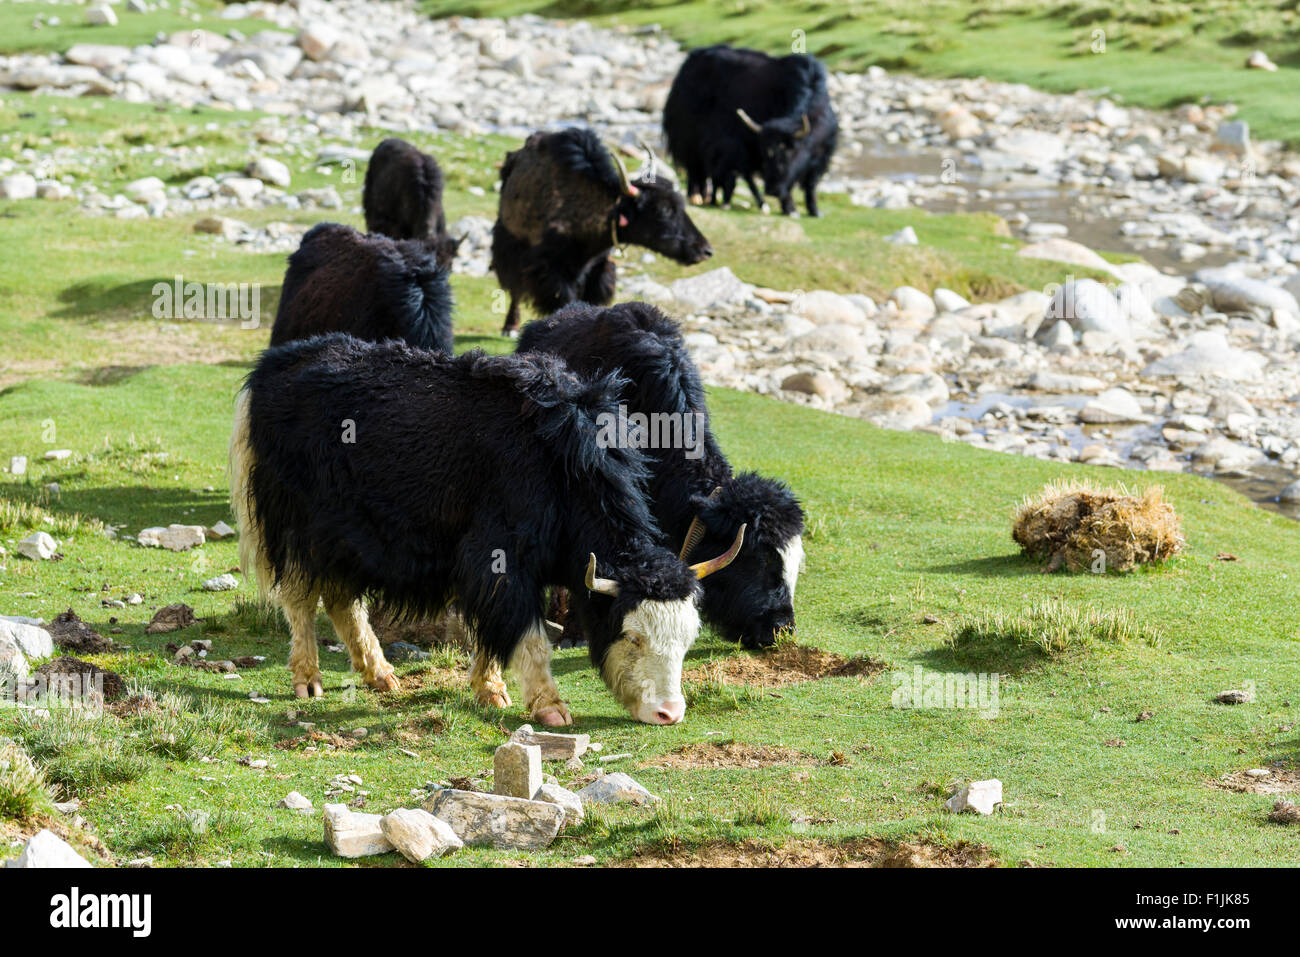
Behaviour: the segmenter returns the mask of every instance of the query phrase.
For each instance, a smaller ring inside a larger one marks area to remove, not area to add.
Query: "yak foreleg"
[[[544,622],[538,621],[524,634],[511,657],[509,665],[521,683],[525,705],[532,719],[548,726],[570,725],[573,721],[566,704],[561,697],[550,670],[552,646],[545,630]]]
[[[478,648],[474,654],[470,672],[470,684],[476,699],[479,703],[490,707],[507,708],[513,705],[497,660]]]
[[[386,660],[363,607],[359,601],[340,601],[327,602],[326,610],[339,637],[349,649],[353,669],[361,674],[364,681],[377,691],[392,691],[398,689],[399,683],[393,668]]]

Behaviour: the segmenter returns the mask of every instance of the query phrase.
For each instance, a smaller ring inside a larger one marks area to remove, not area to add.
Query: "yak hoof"
[[[566,705],[561,701],[555,704],[543,707],[534,711],[532,718],[548,727],[558,727],[572,724],[572,718]]]
[[[323,697],[323,687],[320,677],[311,678],[308,682],[295,683],[294,688],[295,697],[301,699],[305,699],[309,697]]]
[[[761,204],[760,209],[762,214],[766,215],[770,214],[771,210],[770,205],[765,202]]]
[[[389,671],[377,673],[373,678],[368,680],[368,684],[375,690],[381,692],[397,691],[400,685],[398,677],[394,671],[388,670]]]
[[[499,690],[482,689],[476,696],[480,704],[490,707],[501,709],[505,709],[512,706],[512,701],[507,691],[503,687]]]
[[[508,339],[518,339],[519,333],[517,329],[509,329],[504,331],[503,329],[502,336]]]

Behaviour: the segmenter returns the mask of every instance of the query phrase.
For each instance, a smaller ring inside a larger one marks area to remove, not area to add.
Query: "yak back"
[[[682,337],[678,324],[653,306],[635,301],[604,308],[578,302],[523,327],[516,352],[544,352],[560,357],[576,373],[589,376],[615,374],[627,380],[621,395],[629,413],[697,415],[703,426],[702,455],[692,459],[683,448],[644,450],[651,474],[649,488],[658,519],[669,537],[679,537],[685,528],[676,528],[694,514],[690,496],[709,492],[732,476],[732,469],[711,431],[703,383]]]
[[[735,110],[741,108],[758,123],[777,118],[789,118],[797,125],[802,115],[815,113],[819,103],[828,99],[825,67],[817,60],[805,53],[774,57],[760,51],[718,44],[692,52],[679,73],[683,97],[689,96],[693,103],[692,112],[698,116],[729,124],[736,119]]]
[[[393,341],[375,344],[335,333],[267,349],[249,376],[250,494],[262,527],[265,552],[279,582],[286,570],[317,587],[335,586],[406,616],[436,614],[456,592],[455,582],[489,577],[497,549],[504,549],[511,581],[568,584],[588,549],[602,551],[612,559],[623,547],[644,548],[660,537],[644,498],[645,462],[636,450],[599,447],[596,417],[614,410],[624,383],[614,375],[581,378],[552,356],[488,356],[476,350],[453,358]]]
[[[608,152],[592,130],[569,128],[554,133],[534,133],[520,150],[509,153],[500,173],[502,183],[498,221],[513,235],[533,245],[539,245],[547,232],[573,236],[609,233],[612,216],[622,191],[618,172]]]
[[[452,352],[452,297],[445,267],[438,267],[434,252],[415,240],[396,241],[380,235],[366,236],[349,226],[322,222],[308,231],[289,260],[270,340],[272,346],[331,332],[346,332],[365,340],[400,339],[416,347]]]

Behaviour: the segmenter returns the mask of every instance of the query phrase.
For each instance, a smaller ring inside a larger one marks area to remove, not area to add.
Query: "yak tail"
[[[254,458],[249,439],[249,408],[252,395],[247,387],[236,396],[234,420],[229,450],[229,479],[232,510],[235,516],[239,535],[239,565],[246,578],[250,575],[255,576],[260,600],[264,602],[270,598],[274,582],[274,573],[266,558],[261,529],[251,492],[250,481]]]

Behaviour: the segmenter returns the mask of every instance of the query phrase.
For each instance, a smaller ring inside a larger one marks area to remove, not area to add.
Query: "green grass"
[[[894,0],[607,0],[422,0],[422,7],[437,15],[503,16],[529,12],[556,17],[589,19],[598,24],[660,25],[689,49],[723,41],[782,54],[794,49],[820,56],[836,68],[857,71],[872,65],[936,76],[982,76],[1054,91],[1104,90],[1136,106],[1165,107],[1199,99],[1237,103],[1259,137],[1300,142],[1300,105],[1292,72],[1300,63],[1300,34],[1294,0],[1114,0],[1108,3],[1079,0],[923,0],[902,4]],[[1244,69],[1245,58],[1258,47],[1282,68],[1275,73]],[[1094,52],[1098,30],[1104,35],[1104,52]]]
[[[808,567],[798,589],[799,642],[844,655],[869,654],[891,666],[870,678],[839,677],[770,689],[722,684],[714,667],[687,684],[688,720],[670,729],[634,725],[614,702],[579,650],[559,653],[554,670],[583,732],[629,758],[615,764],[670,800],[658,808],[608,808],[537,855],[470,849],[440,862],[446,866],[625,858],[641,849],[721,841],[878,836],[987,843],[1003,864],[1285,864],[1294,861],[1294,833],[1262,821],[1271,799],[1208,787],[1222,773],[1300,757],[1293,697],[1300,678],[1294,525],[1218,485],[1186,476],[1160,476],[1189,537],[1186,553],[1161,568],[1133,575],[1046,576],[1010,542],[1010,512],[1025,496],[1059,475],[1113,479],[1113,473],[991,453],[720,389],[709,397],[720,440],[736,465],[783,477],[808,509]],[[323,847],[320,822],[274,806],[292,789],[324,804],[327,782],[343,772],[362,776],[368,811],[417,803],[413,788],[489,770],[492,751],[525,716],[478,707],[467,690],[459,651],[400,667],[404,689],[385,698],[354,686],[345,655],[321,650],[327,697],[304,704],[292,698],[284,623],[255,603],[248,582],[232,593],[205,593],[199,583],[237,564],[235,542],[212,542],[188,554],[141,548],[129,539],[149,525],[230,521],[224,472],[233,396],[268,333],[220,323],[155,320],[150,309],[152,283],[174,277],[264,284],[263,315],[271,317],[284,256],[251,254],[191,231],[197,215],[142,222],[86,217],[70,204],[32,200],[0,206],[0,462],[26,454],[27,476],[0,476],[0,609],[47,619],[70,607],[118,646],[90,660],[123,675],[158,707],[82,720],[57,710],[42,718],[0,708],[0,735],[24,742],[56,798],[78,796],[87,825],[118,862],[151,855],[158,864],[341,865]],[[699,219],[718,252],[714,263],[771,286],[883,292],[902,281],[991,295],[1057,280],[1066,268],[1018,258],[998,219],[859,209],[830,196],[826,219],[792,224],[743,211],[704,211]],[[112,186],[155,170],[170,182],[244,163],[259,119],[14,94],[3,98],[10,154],[57,136],[79,145],[140,125],[164,166],[140,159],[126,139],[78,174]],[[451,214],[492,212],[491,184],[505,141],[415,137],[444,161]],[[998,717],[961,709],[892,708],[898,675],[928,672],[1000,674]],[[641,766],[650,759],[706,739],[784,747],[819,759],[812,766],[680,771]],[[503,350],[491,279],[456,278],[458,346]],[[1005,783],[1007,808],[987,820],[945,815],[935,783],[997,776]],[[173,664],[168,643],[211,638],[214,658],[266,656],[236,679]],[[346,202],[338,218],[358,224],[359,185],[315,169],[315,143],[292,160],[296,189],[335,182]],[[156,608],[183,600],[203,620],[182,634],[143,633]],[[58,537],[63,560],[38,564],[13,556],[13,543],[37,527]],[[691,670],[743,653],[706,630],[687,662]],[[41,812],[35,784],[4,798],[7,818]],[[1230,708],[1211,702],[1215,692],[1252,682],[1256,703]],[[899,249],[881,238],[911,223],[925,245]],[[201,165],[163,148],[199,139],[209,152]],[[241,217],[312,222],[327,214],[271,212]],[[662,282],[687,273],[656,260],[645,269]],[[144,596],[140,606],[104,607],[133,592]],[[72,449],[71,459],[44,461],[50,448]],[[383,134],[365,129],[355,145],[372,146]],[[297,722],[315,722],[315,740]]]

